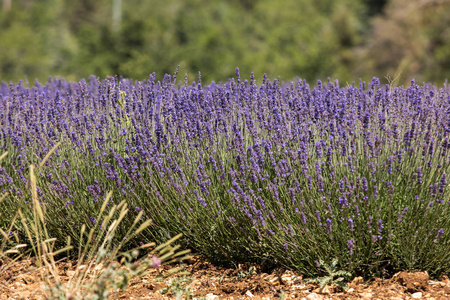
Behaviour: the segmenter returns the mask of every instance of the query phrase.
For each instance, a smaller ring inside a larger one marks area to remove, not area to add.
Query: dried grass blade
[[[41,162],[39,166],[39,168],[43,168],[42,167],[53,153],[54,153],[61,144],[61,142],[59,142],[49,151]]]
[[[0,161],[4,159],[8,154],[8,152],[3,153],[0,157]]]

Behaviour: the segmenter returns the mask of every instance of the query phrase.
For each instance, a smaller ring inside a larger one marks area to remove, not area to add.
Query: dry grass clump
[[[144,276],[150,268],[159,268],[162,264],[180,262],[187,258],[190,250],[179,251],[181,245],[173,245],[183,234],[178,235],[158,246],[153,243],[148,243],[121,253],[121,248],[134,237],[138,235],[151,224],[152,220],[142,220],[143,211],[139,213],[123,238],[118,244],[112,242],[116,231],[122,220],[126,217],[129,210],[125,200],[117,204],[109,205],[112,194],[112,190],[106,197],[96,220],[103,220],[97,223],[88,232],[84,223],[81,228],[76,263],[67,282],[63,282],[59,274],[56,259],[62,260],[70,257],[70,252],[73,248],[70,237],[67,238],[65,247],[57,249],[57,239],[52,237],[47,230],[45,206],[39,202],[36,183],[35,166],[31,165],[29,169],[29,184],[33,214],[33,218],[27,218],[19,208],[9,227],[4,230],[0,228],[0,232],[2,237],[0,245],[0,273],[5,272],[17,261],[24,258],[25,253],[34,255],[37,270],[40,280],[46,284],[45,296],[49,299],[106,299],[113,293],[119,290],[125,290],[132,278]],[[19,220],[28,240],[27,244],[19,242],[19,235],[13,230]],[[59,145],[59,142],[46,156],[38,167],[42,167]],[[178,273],[185,275],[182,267],[171,269],[168,274]],[[7,192],[0,199],[0,203],[8,196]],[[0,161],[8,154],[0,155]]]

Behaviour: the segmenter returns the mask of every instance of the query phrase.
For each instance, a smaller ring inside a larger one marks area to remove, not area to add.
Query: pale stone
[[[201,285],[201,280],[197,279],[194,279],[192,282],[192,286],[197,287]]]
[[[351,283],[354,285],[363,284],[364,282],[363,278],[360,276],[359,277],[355,277],[352,281]]]
[[[21,296],[21,297],[26,298],[30,297],[31,293],[31,291],[25,290],[20,292]]]
[[[415,292],[417,293],[414,293],[410,296],[414,299],[418,299],[422,298],[422,293],[420,292]]]
[[[293,285],[294,280],[293,280],[292,276],[291,276],[284,274],[281,276],[281,280],[284,285],[288,285],[289,286]]]
[[[248,290],[245,294],[247,296],[251,298],[255,296]]]
[[[294,284],[301,284],[303,281],[303,277],[301,276],[296,276],[294,279],[293,285]]]
[[[294,284],[298,284],[302,283],[302,276],[298,276],[293,273],[293,272],[288,270],[281,276],[281,280],[284,285],[286,285],[290,286]]]
[[[312,293],[308,295],[308,297],[307,295],[305,299],[310,300],[319,300],[323,299],[322,296],[321,296],[316,293]]]
[[[296,284],[292,286],[291,289],[294,290],[303,290],[307,288],[306,284]]]
[[[355,291],[353,290],[355,289],[351,288],[347,290],[347,293],[351,293]]]
[[[209,294],[208,294],[205,296],[206,300],[218,300],[219,298],[220,297],[211,293]]]
[[[280,280],[279,277],[275,276],[269,279],[269,283],[274,286],[276,286],[280,284]]]
[[[159,291],[168,287],[168,285],[164,282],[153,282],[149,284],[148,287],[149,288],[152,290]]]
[[[335,292],[335,288],[328,285],[327,285],[322,289],[321,293],[324,294],[331,294]]]
[[[271,275],[264,273],[260,275],[262,276],[262,278],[267,281],[268,281],[274,277],[276,276],[272,275]]]

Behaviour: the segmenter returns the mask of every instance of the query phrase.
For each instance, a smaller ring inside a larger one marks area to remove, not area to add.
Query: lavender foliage
[[[321,271],[314,262],[320,260],[329,261],[337,257],[346,270],[356,273],[377,270],[383,261],[390,261],[396,269],[425,269],[432,273],[448,272],[450,268],[450,200],[446,176],[450,171],[450,87],[428,84],[393,87],[381,84],[376,77],[370,82],[340,86],[339,81],[311,85],[300,79],[291,82],[271,81],[265,76],[258,84],[253,75],[244,81],[237,70],[237,76],[225,83],[204,85],[201,81],[179,83],[174,75],[167,75],[159,82],[152,73],[147,81],[135,81],[115,76],[101,80],[95,77],[75,83],[51,77],[46,83],[0,84],[0,148],[10,153],[0,169],[0,190],[11,195],[0,207],[5,216],[19,206],[27,209],[27,165],[38,163],[59,140],[64,143],[42,168],[38,185],[42,204],[53,218],[50,224],[61,237],[68,234],[77,241],[76,230],[82,222],[93,223],[107,192],[114,189],[113,201],[128,200],[136,212],[142,210],[155,224],[143,235],[143,239],[162,241],[175,233],[183,232],[188,245],[214,259],[225,261],[264,260],[291,266],[307,274],[316,275]],[[1,220],[1,226],[10,222]]]

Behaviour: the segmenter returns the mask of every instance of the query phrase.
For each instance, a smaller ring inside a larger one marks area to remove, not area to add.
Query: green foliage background
[[[120,28],[114,31],[112,21],[112,0],[3,0],[3,7],[0,12],[0,81],[32,80],[45,80],[49,76],[63,76],[72,81],[95,74],[100,77],[117,74],[142,80],[154,71],[161,77],[164,73],[173,73],[179,64],[182,72],[194,77],[201,71],[203,82],[222,81],[234,75],[235,68],[239,67],[243,75],[253,71],[258,79],[264,72],[271,78],[280,75],[285,81],[297,76],[308,80],[338,78],[342,82],[356,81],[360,77],[367,80],[374,76],[382,78],[388,75],[393,78],[400,74],[397,83],[404,83],[414,77],[418,80],[441,82],[450,77],[450,13],[450,0],[285,0],[281,1],[261,0],[219,0],[215,1],[197,0],[122,0],[122,19]],[[12,5],[8,10],[4,4],[10,1]]]

